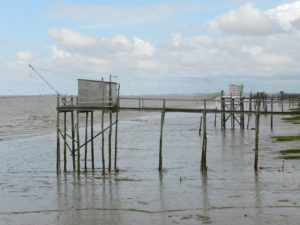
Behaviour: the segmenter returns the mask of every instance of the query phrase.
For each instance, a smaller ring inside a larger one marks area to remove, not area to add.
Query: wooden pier
[[[161,112],[158,167],[159,171],[163,171],[163,130],[166,113],[180,112],[183,113],[195,113],[199,114],[200,122],[199,133],[202,137],[201,163],[200,168],[204,173],[207,169],[207,162],[206,160],[208,139],[206,130],[207,124],[207,114],[214,114],[214,126],[216,127],[216,118],[220,115],[220,129],[226,129],[226,123],[230,121],[230,129],[236,129],[236,124],[242,129],[249,128],[249,118],[255,115],[255,153],[254,170],[258,171],[259,149],[259,121],[260,115],[271,115],[270,129],[273,129],[273,115],[294,115],[299,113],[286,110],[295,107],[299,107],[300,99],[300,95],[290,95],[284,94],[275,96],[262,93],[258,93],[254,95],[242,96],[225,95],[223,91],[206,99],[197,97],[189,98],[175,98],[144,97],[140,96],[130,97],[120,97],[120,85],[112,82],[79,80],[82,84],[83,88],[79,88],[78,96],[64,96],[58,95],[57,100],[57,173],[61,174],[61,162],[63,162],[63,171],[67,172],[67,163],[70,161],[73,171],[81,172],[94,171],[96,163],[94,142],[95,138],[101,136],[101,144],[102,174],[109,173],[113,171],[118,172],[117,162],[118,148],[118,135],[119,111],[136,111]],[[85,91],[90,92],[90,89],[85,86],[85,82],[101,90],[100,96],[95,97],[95,93],[90,93],[92,96],[92,102],[90,96],[85,99]],[[95,115],[97,111],[101,113],[101,131],[94,135]],[[108,152],[105,151],[105,135],[108,131]],[[84,143],[80,143],[83,138],[80,137],[80,127],[84,127]],[[88,137],[88,127],[90,124],[90,137]],[[113,148],[112,137],[114,134],[114,150]],[[68,134],[67,123],[68,121],[70,129]],[[247,116],[247,124],[245,127],[245,119]],[[104,120],[108,116],[108,123]],[[63,115],[63,120],[61,123],[61,115]],[[107,166],[105,160],[108,158]],[[277,106],[275,111],[273,106]],[[109,126],[104,127],[105,123]]]

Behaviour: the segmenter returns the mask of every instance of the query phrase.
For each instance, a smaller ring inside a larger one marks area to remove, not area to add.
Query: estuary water
[[[207,150],[207,174],[201,174],[200,167],[202,136],[198,135],[200,114],[175,113],[166,113],[163,144],[163,173],[158,173],[158,163],[160,120],[160,113],[121,112],[119,127],[119,140],[118,163],[119,173],[101,175],[101,148],[100,137],[95,140],[96,171],[78,174],[70,171],[59,176],[56,175],[56,135],[55,130],[56,98],[52,96],[34,96],[30,97],[0,97],[0,109],[1,113],[0,124],[0,225],[31,225],[35,224],[48,225],[79,225],[118,224],[122,225],[143,224],[222,224],[230,225],[279,224],[299,224],[300,214],[300,163],[296,160],[282,160],[279,156],[279,151],[288,148],[299,148],[300,142],[277,142],[272,139],[273,135],[299,134],[300,126],[283,122],[280,116],[274,116],[274,130],[270,131],[270,116],[261,116],[259,164],[260,170],[256,174],[253,169],[254,157],[254,117],[250,117],[250,129],[240,130],[237,125],[235,130],[220,130],[219,115],[217,119],[217,126],[214,128],[214,115],[208,115],[207,132],[208,145]],[[95,133],[101,128],[96,124]],[[67,169],[71,168],[70,161]]]

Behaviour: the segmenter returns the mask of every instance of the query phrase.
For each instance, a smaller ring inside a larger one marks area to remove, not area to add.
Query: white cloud
[[[71,53],[68,52],[64,50],[59,49],[57,46],[53,45],[51,45],[50,48],[52,52],[52,58],[57,59],[63,59],[71,57]]]
[[[247,4],[243,6],[236,10],[232,10],[228,13],[220,16],[216,19],[217,24],[224,32],[237,34],[248,35],[264,35],[277,33],[282,31],[281,27],[271,18],[258,9],[254,8],[251,4]]]
[[[64,45],[74,47],[86,47],[91,46],[96,44],[96,42],[95,38],[90,37],[86,36],[74,31],[67,29],[63,28],[59,29],[55,28],[51,28],[48,32],[51,37],[56,40],[57,40]]]
[[[50,55],[41,54],[40,57],[33,57],[35,63],[44,65],[42,67],[58,71],[63,70],[70,74],[83,74],[87,71],[91,71],[97,74],[96,79],[98,79],[100,73],[111,73],[117,75],[124,80],[138,77],[143,80],[156,83],[153,80],[169,77],[183,81],[191,78],[197,81],[192,85],[201,85],[203,78],[207,80],[213,79],[218,82],[220,87],[224,89],[224,80],[229,79],[235,81],[246,80],[253,83],[264,80],[269,82],[271,89],[274,79],[293,79],[299,82],[300,66],[300,32],[292,28],[300,27],[300,19],[297,19],[297,14],[292,3],[288,6],[279,6],[273,9],[262,11],[248,4],[230,12],[216,17],[215,22],[218,26],[216,30],[208,26],[199,32],[195,34],[196,30],[190,33],[183,30],[169,34],[169,39],[162,42],[151,42],[152,36],[147,39],[142,38],[137,30],[135,35],[131,36],[119,32],[109,37],[105,37],[93,35],[87,35],[84,31],[78,32],[65,28],[61,29],[57,28],[49,29],[49,35],[52,39],[50,45]],[[25,61],[20,60],[15,63],[15,68],[0,66],[3,71],[15,71],[16,76],[20,76],[19,71],[24,71]],[[32,51],[23,51],[16,54],[19,59],[32,59]],[[283,12],[288,15],[286,20],[280,16]],[[297,88],[295,81],[293,85]]]
[[[125,35],[118,34],[118,35],[113,36],[111,40],[111,42],[112,46],[117,47],[123,47],[128,48],[132,46],[132,44],[127,38]]]
[[[142,56],[153,56],[154,52],[155,52],[155,48],[152,44],[141,39],[137,37],[134,37],[134,54]]]
[[[268,15],[279,23],[285,30],[289,30],[292,26],[292,23],[298,19],[300,18],[300,1],[295,1],[295,2],[284,4],[277,7],[273,9],[267,10],[266,13]]]
[[[176,47],[178,47],[182,41],[182,35],[179,33],[174,33],[176,34],[172,34],[171,43]]]
[[[19,51],[21,52],[17,52],[16,55],[19,60],[28,60],[32,58],[33,57],[33,53],[30,51]]]

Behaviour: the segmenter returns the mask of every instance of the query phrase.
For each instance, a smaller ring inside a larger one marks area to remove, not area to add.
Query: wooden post
[[[206,122],[206,102],[204,99],[204,103],[203,120],[203,141],[202,146],[201,163],[201,170],[202,172],[206,172],[207,170],[206,157],[207,143],[207,139]]]
[[[221,94],[221,111],[222,109],[221,118],[221,129],[225,129],[226,128],[226,124],[225,111],[225,103],[224,92],[222,89]]]
[[[77,170],[79,174],[81,169],[80,164],[80,159],[81,161],[80,156],[80,120],[79,111],[78,109],[76,110],[77,116],[77,128],[76,126],[77,130],[76,128],[77,132]]]
[[[252,113],[252,92],[250,92],[249,99],[248,111],[249,110],[247,121],[247,129],[249,129],[249,126],[250,118],[252,115],[251,111]]]
[[[165,112],[165,98],[163,101],[163,106],[161,114],[161,119],[160,134],[159,150],[159,170],[161,173],[162,169],[162,151],[163,135],[163,128],[164,124]]]
[[[202,126],[202,117],[201,115],[200,120],[199,132],[199,136],[201,136]]]
[[[68,171],[67,170],[67,142],[66,137],[67,139],[66,126],[66,122],[67,118],[66,116],[66,112],[64,112],[64,132],[63,136],[64,142],[64,172]]]
[[[115,156],[114,161],[114,170],[117,172],[118,171],[117,166],[117,161],[118,139],[118,118],[120,103],[119,94],[120,96],[120,85],[118,85],[118,91],[116,107],[116,118],[115,135],[115,151],[114,158]]]
[[[102,174],[105,175],[105,159],[104,144],[105,144],[104,141],[104,108],[102,111],[102,112],[101,129],[102,127]]]
[[[84,167],[86,173],[87,171],[87,159],[88,143],[87,144],[88,136],[88,113],[89,115],[88,110],[85,114],[86,117],[85,120],[86,118],[85,123],[85,152],[84,163]]]
[[[249,125],[250,119],[251,114],[249,112],[247,119],[247,131],[249,129]]]
[[[234,119],[235,121],[234,110],[234,103],[235,105],[234,101],[234,97],[233,99],[232,95],[231,93],[230,100],[230,108],[231,122],[231,129],[234,129],[235,127],[235,123]]]
[[[270,126],[271,124],[271,130],[273,130],[273,94],[271,97],[271,119],[270,124],[271,122]]]
[[[56,168],[57,174],[60,174],[61,173],[60,162],[60,135],[59,118],[60,114],[59,103],[59,95],[57,95],[57,125],[56,123],[57,129],[57,157]]]
[[[72,157],[73,167],[73,171],[77,170],[76,169],[75,156],[75,136],[74,121],[74,111],[71,111],[71,129],[72,145]]]
[[[105,129],[104,131],[104,121],[105,105],[105,96],[104,81],[102,77],[102,81],[103,89],[102,87],[103,93],[102,92],[103,96],[103,105],[101,121],[102,137],[102,174],[105,175],[105,148],[104,143],[105,145],[104,140],[105,138],[104,133]]]
[[[112,113],[110,110],[109,115],[109,133],[108,138],[109,138],[108,142],[109,140],[108,146],[109,144],[109,158],[108,171],[111,172],[112,162]]]
[[[216,128],[216,124],[217,114],[215,111],[214,120],[214,128]],[[217,107],[215,109],[217,112]]]
[[[111,172],[111,168],[112,158],[111,159],[112,151],[112,94],[111,79],[111,75],[110,75],[109,92],[109,104],[110,108],[109,117],[109,131],[108,140],[109,156],[108,169],[109,173]]]
[[[93,128],[94,124],[94,113],[95,112],[91,111],[91,139],[92,137],[91,142],[91,159],[92,169],[94,172],[94,126]]]
[[[244,118],[244,113],[241,113],[240,116],[240,128],[243,129],[244,129],[244,120],[245,116]],[[244,112],[244,97],[241,97],[240,100],[240,111],[243,112]]]
[[[249,110],[251,113],[252,109],[252,92],[250,92],[249,101]],[[251,115],[251,114],[250,113],[250,115]]]
[[[264,96],[265,104],[264,111],[267,112],[268,110],[268,97],[266,93]]]
[[[258,92],[257,97],[256,111],[255,120],[255,158],[254,167],[255,171],[258,171],[258,161],[259,145],[259,127],[260,111],[260,95]]]

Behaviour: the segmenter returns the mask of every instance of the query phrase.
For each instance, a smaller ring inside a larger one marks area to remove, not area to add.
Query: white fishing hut
[[[243,85],[230,84],[229,87],[229,95],[234,97],[239,96],[237,97],[243,96]]]
[[[116,107],[117,103],[118,95],[118,84],[114,82],[98,81],[94,80],[78,79],[78,106],[81,107]]]

